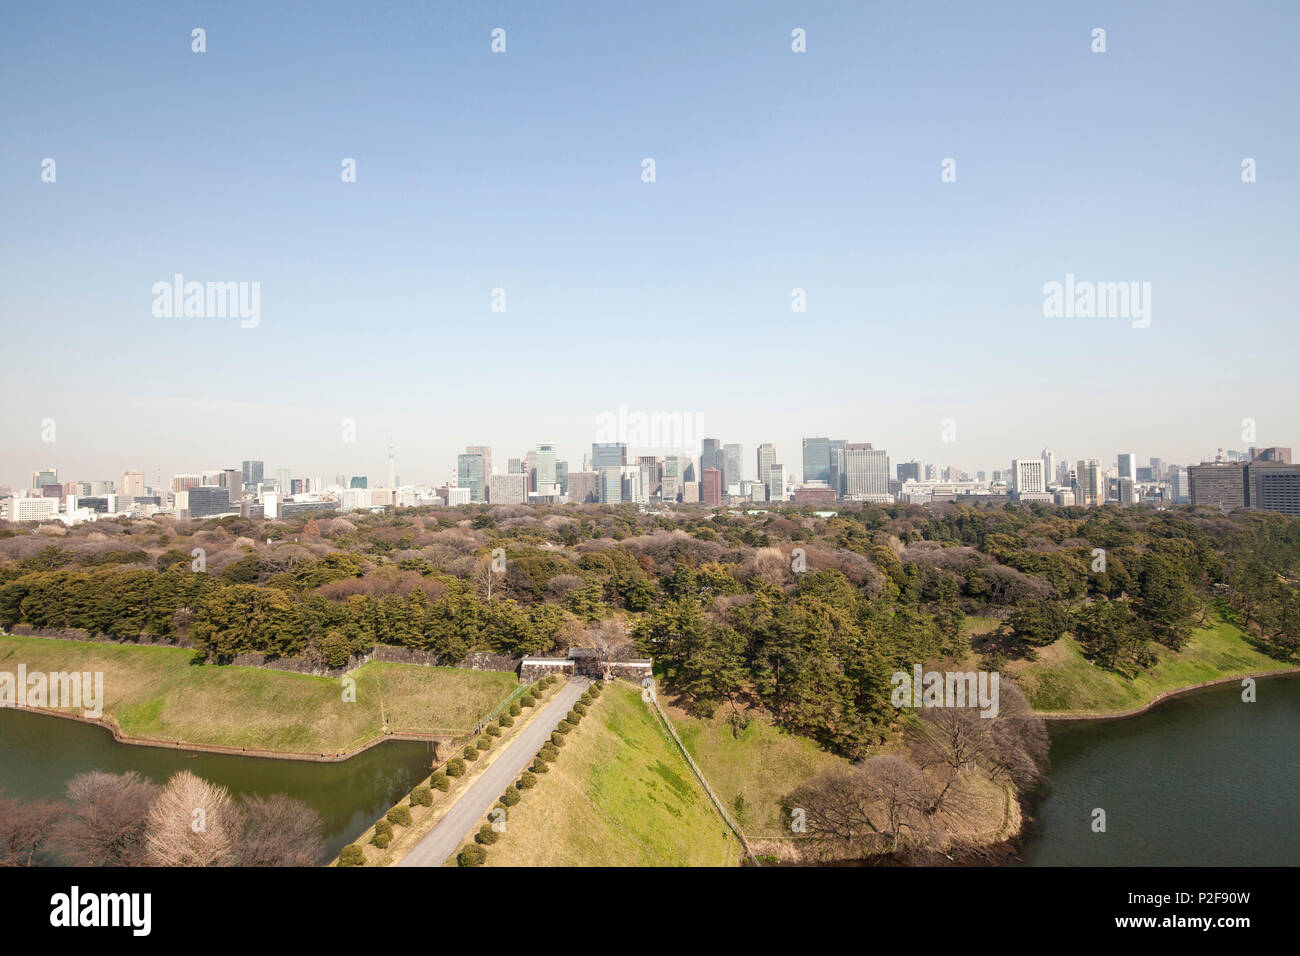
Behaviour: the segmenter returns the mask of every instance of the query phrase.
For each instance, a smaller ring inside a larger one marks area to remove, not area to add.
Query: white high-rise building
[[[1012,461],[1012,490],[1019,494],[1045,494],[1047,490],[1047,480],[1046,461],[1042,458],[1037,459],[1016,459]]]
[[[1135,456],[1131,453],[1118,453],[1117,457],[1118,473],[1118,478],[1127,478],[1131,480],[1136,480],[1135,461]]]
[[[785,470],[782,464],[773,463],[770,467],[768,486],[768,496],[770,501],[777,502],[785,501],[787,497]]]

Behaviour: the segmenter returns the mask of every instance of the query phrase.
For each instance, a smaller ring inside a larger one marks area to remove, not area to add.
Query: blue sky
[[[1120,449],[1185,462],[1241,442],[1241,419],[1256,420],[1259,444],[1300,445],[1294,378],[1296,343],[1300,6],[1289,3],[590,4],[526,3],[9,5],[0,14],[0,316],[5,344],[0,483],[22,484],[37,466],[82,479],[232,466],[252,456],[300,475],[383,474],[385,445],[395,440],[404,481],[443,480],[464,444],[491,444],[500,463],[547,439],[578,467],[599,413],[618,408],[700,414],[708,435],[744,443],[747,472],[763,440],[797,473],[799,436],[827,434],[889,448],[892,457],[991,470],[1050,445],[1060,456],[1113,458]],[[253,330],[221,318],[154,318],[151,287],[178,272],[189,280],[261,282],[261,323]],[[1135,330],[1126,319],[1044,319],[1042,286],[1065,278],[1152,283],[1152,325]],[[1257,159],[1258,183],[1241,183],[1242,158]],[[807,30],[807,53],[790,52],[792,28]],[[341,443],[340,419],[357,421],[357,442]],[[507,30],[507,53],[489,51],[494,27]],[[1107,52],[1090,52],[1092,28],[1107,30]],[[356,158],[357,183],[340,182],[343,158]],[[191,53],[192,28],[206,29],[207,53]],[[57,183],[41,183],[42,158],[56,159]],[[808,312],[790,311],[794,287],[807,290]],[[492,289],[506,289],[507,312],[490,312]],[[957,182],[939,181],[944,158],[957,160]],[[940,442],[942,419],[956,422],[957,442]],[[644,157],[655,159],[657,182],[640,181]],[[42,420],[55,420],[57,441],[41,443]]]

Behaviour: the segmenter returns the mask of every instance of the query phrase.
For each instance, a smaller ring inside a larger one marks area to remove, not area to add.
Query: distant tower
[[[395,463],[394,446],[391,442],[388,448],[388,488],[396,488],[396,476]]]

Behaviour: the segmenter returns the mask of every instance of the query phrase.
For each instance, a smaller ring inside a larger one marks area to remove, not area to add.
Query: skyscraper
[[[555,493],[553,489],[557,482],[556,471],[556,447],[553,443],[543,442],[538,444],[536,466],[536,488],[538,492],[550,494]]]
[[[889,490],[889,462],[886,450],[875,450],[870,443],[845,443],[843,450],[845,497],[851,500],[888,502],[893,500]]]
[[[699,470],[702,476],[703,471],[708,468],[717,468],[720,472],[724,466],[722,447],[721,441],[717,439],[704,438],[701,444],[701,453],[699,461]]]
[[[763,443],[758,446],[756,459],[758,480],[765,485],[770,485],[771,481],[770,474],[770,467],[777,462],[775,444]]]
[[[476,454],[482,457],[483,475],[486,482],[486,477],[492,473],[492,450],[490,446],[466,446],[466,454]]]
[[[717,506],[722,505],[722,483],[723,475],[719,469],[710,467],[703,470],[703,479],[701,489],[701,499],[703,504]]]
[[[1093,507],[1101,505],[1104,500],[1105,490],[1102,483],[1101,466],[1098,459],[1080,460],[1076,464],[1076,485],[1075,504],[1087,507]]]
[[[737,488],[743,479],[743,469],[742,462],[743,450],[742,445],[730,443],[723,446],[723,482],[724,488],[730,494],[733,487]]]
[[[253,494],[258,494],[263,480],[264,462],[257,460],[244,460],[241,469],[242,485],[245,490]]]
[[[611,443],[593,443],[591,452],[592,468],[597,471],[607,467],[621,468],[627,464],[627,444],[622,442],[615,442]]]
[[[1049,448],[1044,448],[1040,456],[1044,466],[1043,475],[1044,486],[1043,490],[1046,491],[1047,485],[1055,481],[1056,471],[1056,456],[1053,450]]]
[[[467,452],[457,456],[457,486],[470,489],[470,500],[474,502],[483,502],[487,475],[484,458],[480,452]]]
[[[831,458],[830,439],[825,437],[804,438],[802,444],[802,456],[803,478],[804,483],[814,481],[823,481],[829,484],[831,480]]]
[[[1119,478],[1127,478],[1131,480],[1136,480],[1136,475],[1135,456],[1131,453],[1117,453],[1118,475]]]
[[[1016,459],[1012,461],[1012,490],[1021,495],[1028,494],[1044,494],[1047,490],[1048,477],[1050,473],[1047,456],[1049,452],[1045,449],[1044,456],[1038,459]]]
[[[783,465],[775,463],[770,467],[768,487],[768,499],[773,502],[781,502],[787,500],[787,493],[785,481],[785,470]]]

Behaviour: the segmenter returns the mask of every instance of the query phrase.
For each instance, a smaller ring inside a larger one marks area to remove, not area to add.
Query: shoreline
[[[317,753],[250,748],[132,736],[125,734],[111,717],[93,718],[46,708],[12,705],[2,705],[0,709],[70,720],[86,725],[100,728],[110,733],[117,743],[133,746],[234,756],[322,763],[342,763],[387,741],[423,742],[448,744],[460,738],[453,735],[445,735],[396,732],[379,735],[364,742],[352,750],[329,753]]]
[[[1292,666],[1269,671],[1246,673],[1218,678],[1160,692],[1151,700],[1139,706],[1120,711],[1078,711],[1046,712],[1034,711],[1047,723],[1078,721],[1100,721],[1117,720],[1140,715],[1149,711],[1165,701],[1201,690],[1249,679],[1259,679],[1300,675],[1300,666]]]

